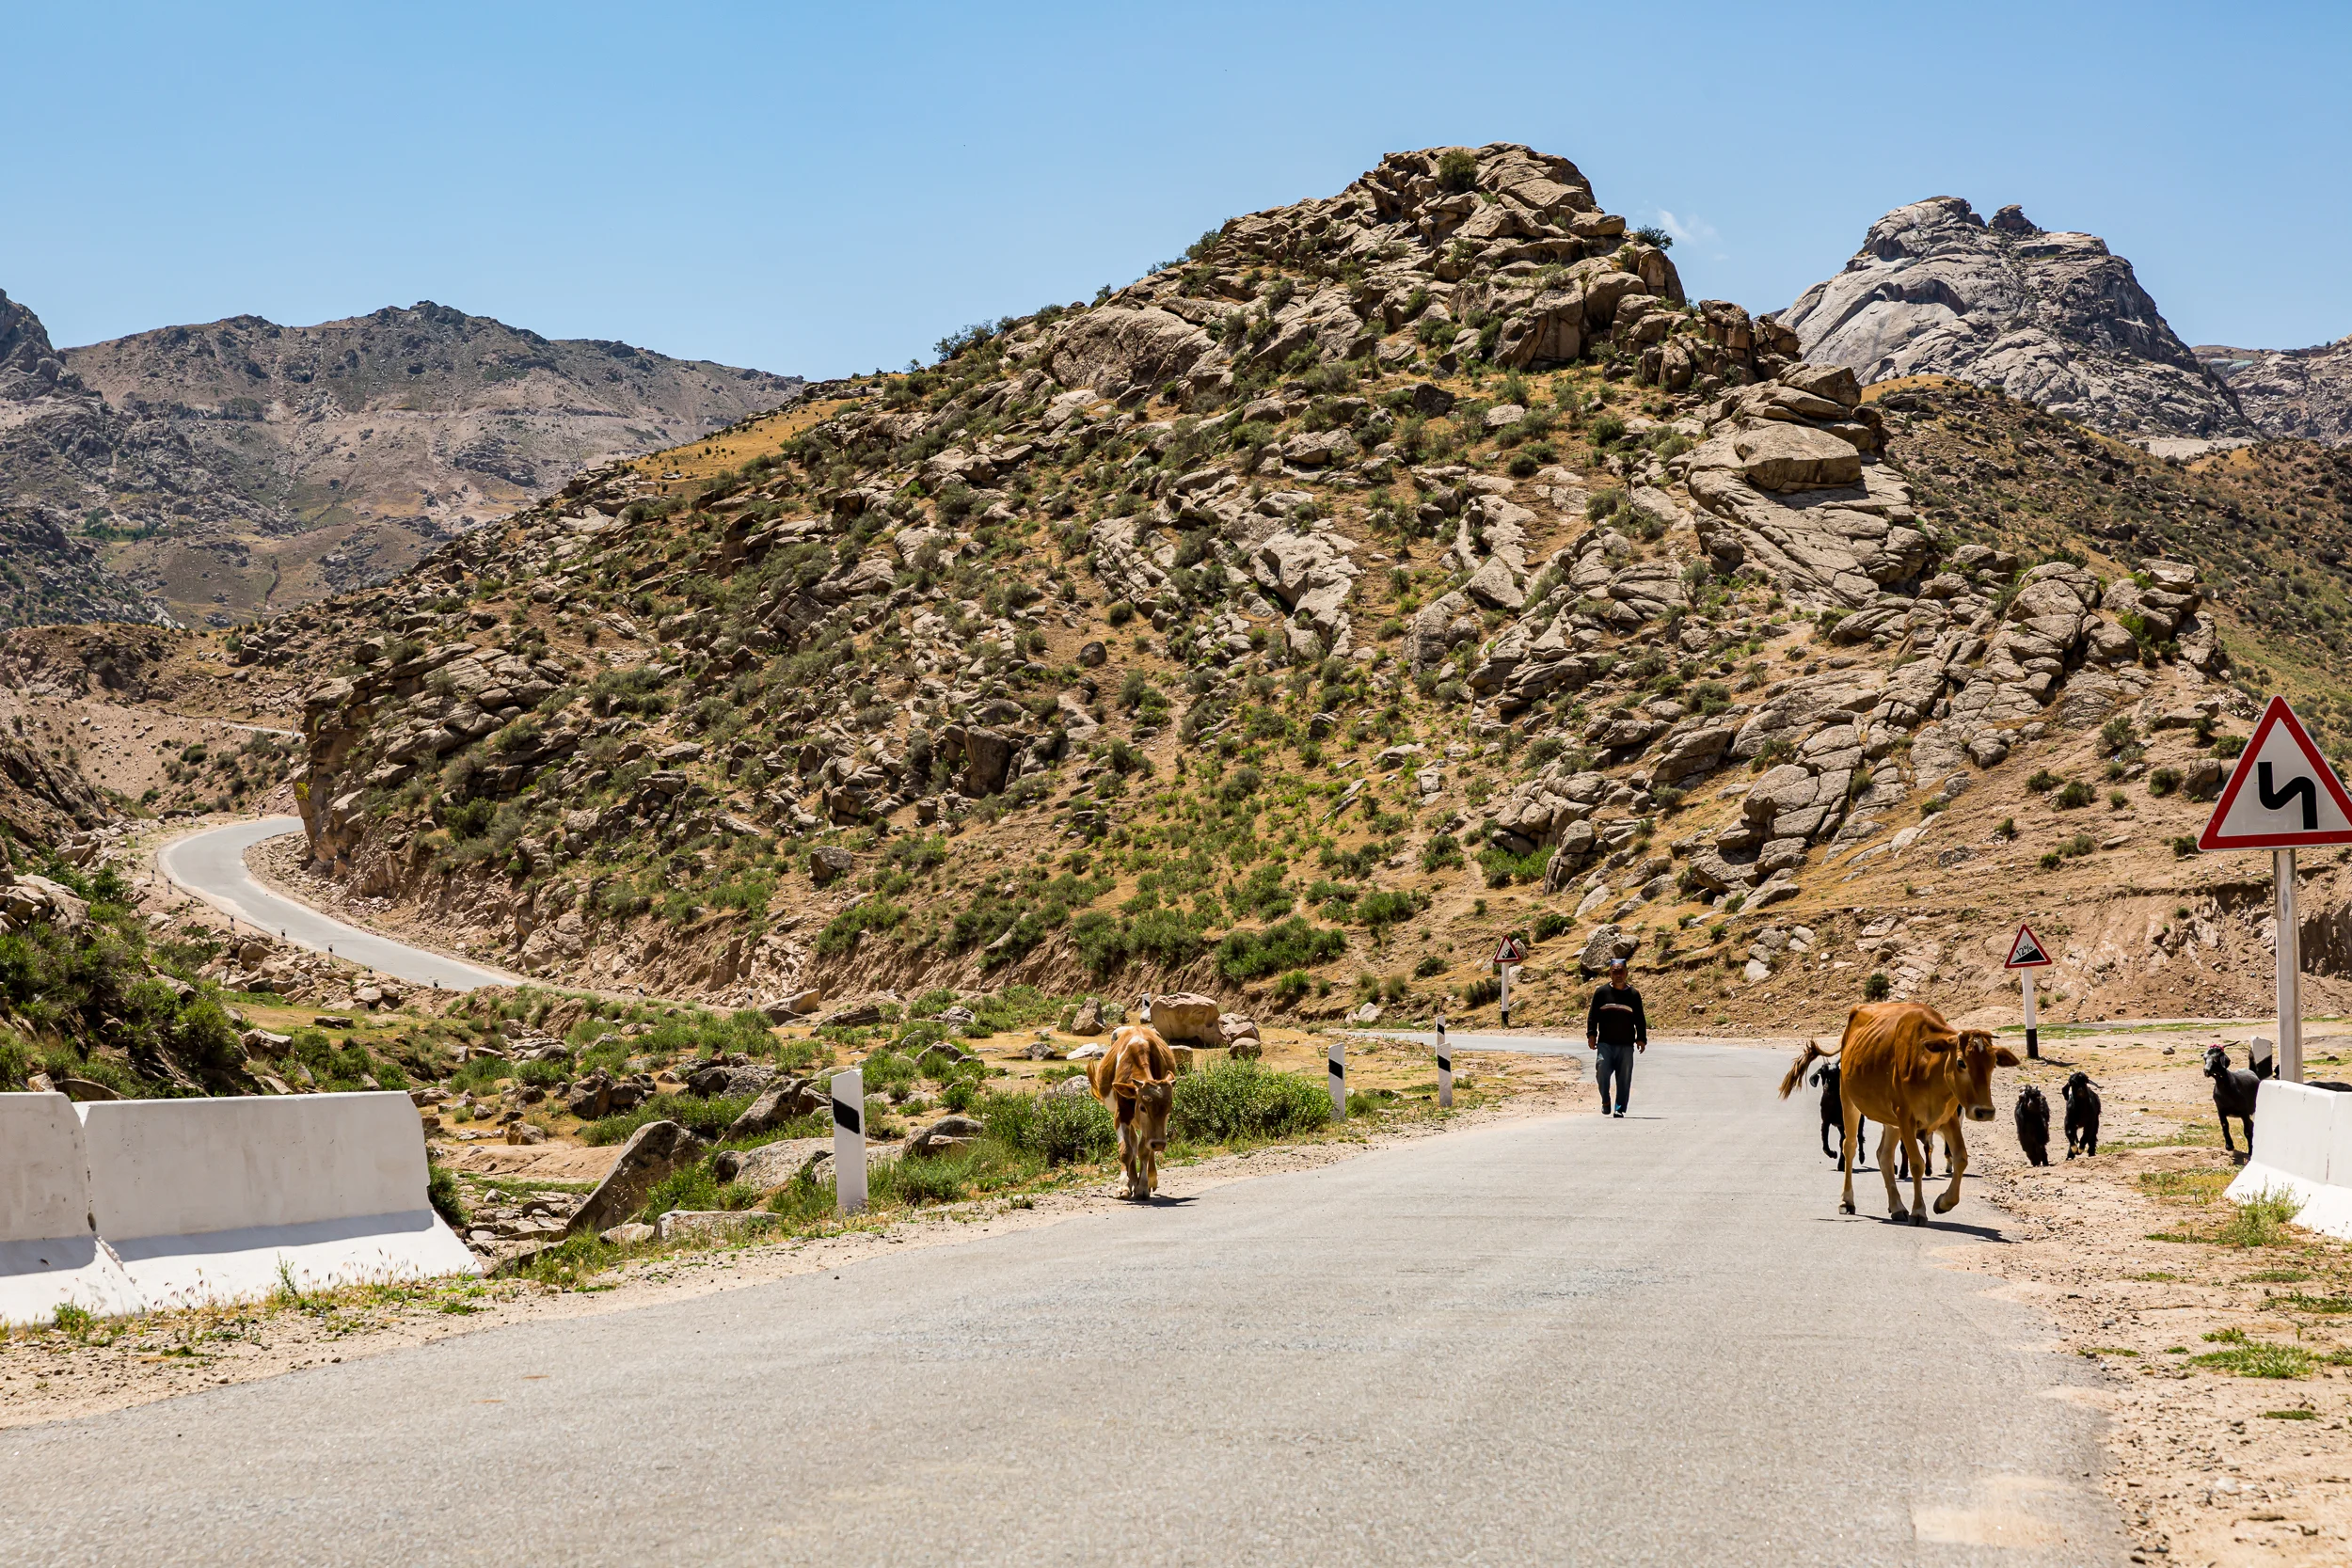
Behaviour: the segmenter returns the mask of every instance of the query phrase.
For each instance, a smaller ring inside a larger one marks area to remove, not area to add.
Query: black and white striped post
[[[834,1121],[836,1196],[839,1211],[844,1216],[860,1212],[867,1205],[867,1186],[862,1069],[853,1069],[833,1075],[830,1085]]]
[[[1451,1049],[1446,1037],[1446,1027],[1443,1015],[1439,1014],[1436,1021],[1438,1084],[1438,1096],[1440,1108],[1451,1108],[1453,1101],[1454,1080]]]
[[[1345,1048],[1343,1040],[1334,1039],[1329,1046],[1327,1059],[1327,1077],[1335,1119],[1347,1119],[1347,1094],[1345,1079]]]

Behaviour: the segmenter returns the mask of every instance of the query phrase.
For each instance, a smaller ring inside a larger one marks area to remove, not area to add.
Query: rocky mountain
[[[1085,308],[1053,307],[969,333],[930,369],[817,387],[793,413],[732,427],[693,449],[585,472],[544,502],[449,543],[411,572],[229,639],[199,636],[141,679],[183,706],[301,715],[300,798],[314,868],[353,916],[568,982],[764,1005],[1029,983],[1058,996],[1196,989],[1252,1014],[1312,1019],[1492,1003],[1486,960],[1501,929],[1530,936],[1519,1018],[1569,1017],[1587,970],[1631,951],[1660,1020],[1783,1030],[1879,991],[1998,1012],[2008,913],[2034,913],[2065,955],[2042,993],[2054,1018],[2261,1005],[2266,884],[2226,858],[2182,855],[2262,689],[2290,689],[2329,750],[2352,751],[2352,705],[2325,674],[2351,627],[2352,453],[2289,441],[2182,467],[2009,395],[1931,375],[1867,390],[1850,368],[1802,360],[1796,331],[1724,301],[1688,301],[1665,252],[1625,230],[1567,161],[1504,145],[1393,154],[1340,194],[1232,220],[1172,265]],[[2315,864],[2306,941],[2321,995],[2352,969],[2352,871]]]
[[[2202,344],[2193,350],[2207,370],[2233,391],[2254,429],[2265,436],[2309,439],[2332,444],[2352,443],[2352,335],[2330,343],[2296,350],[2258,350]]]
[[[665,356],[613,341],[553,340],[431,303],[308,327],[286,327],[249,315],[57,351],[29,309],[0,295],[0,490],[16,507],[96,546],[116,573],[186,624],[227,625],[392,574],[444,539],[552,489],[587,461],[668,447],[791,400],[799,379]],[[29,606],[19,621],[75,613],[75,605]]]
[[[2230,384],[2216,374],[2176,336],[2124,261],[2093,235],[2042,230],[2012,204],[1986,221],[1960,198],[1938,197],[1899,207],[1872,224],[1862,247],[1839,275],[1809,289],[1776,318],[1795,333],[1808,360],[1848,367],[1866,383],[1922,373],[1948,374],[1992,388],[2107,433],[2179,437],[2250,436],[2255,432]]]

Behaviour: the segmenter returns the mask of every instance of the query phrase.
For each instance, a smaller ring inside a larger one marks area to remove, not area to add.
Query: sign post
[[[2053,961],[2027,924],[2022,922],[2004,964],[2005,969],[2020,971],[2026,1051],[2028,1059],[2039,1059],[2038,1026],[2034,969],[2050,965]]]
[[[1509,1027],[1510,990],[1514,969],[1526,959],[1525,946],[1514,936],[1506,935],[1501,942],[1495,959],[1500,976],[1500,1021],[1502,1027]]]
[[[1335,1038],[1330,1043],[1327,1054],[1327,1076],[1329,1092],[1332,1102],[1334,1120],[1345,1120],[1347,1117],[1347,1093],[1345,1080],[1345,1046],[1343,1040]]]
[[[2299,938],[2295,897],[2296,850],[2299,847],[2352,843],[2352,800],[2283,697],[2273,696],[2262,714],[2197,843],[2201,850],[2267,848],[2274,853],[2276,991],[2279,1021],[2278,1076],[2289,1082],[2303,1082],[2299,990]]]
[[[839,1211],[844,1216],[863,1211],[868,1201],[862,1069],[851,1069],[832,1076],[830,1086],[834,1122],[836,1196]]]
[[[1453,1068],[1450,1046],[1446,1037],[1446,1026],[1443,1012],[1439,1011],[1436,1018],[1438,1085],[1438,1104],[1440,1108],[1451,1108],[1453,1101]]]

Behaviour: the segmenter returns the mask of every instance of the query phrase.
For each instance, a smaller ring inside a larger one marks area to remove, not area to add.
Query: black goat
[[[2258,1063],[2252,1070],[2233,1069],[2226,1045],[2217,1043],[2206,1051],[2204,1072],[2213,1082],[2213,1099],[2225,1141],[2225,1148],[2243,1163],[2254,1150],[2254,1117],[2259,1088],[2268,1063]],[[2233,1116],[2241,1119],[2246,1138],[2246,1150],[2241,1157],[2232,1142],[2229,1121]]]
[[[2101,1101],[2092,1080],[2084,1071],[2076,1070],[2065,1080],[2061,1092],[2066,1106],[2064,1127],[2068,1144],[2068,1158],[2073,1158],[2079,1152],[2089,1156],[2096,1155],[2101,1108]]]
[[[2015,1125],[2020,1145],[2034,1166],[2049,1165],[2048,1150],[2050,1125],[2050,1109],[2046,1099],[2038,1086],[2027,1085],[2021,1089],[2014,1110]]]
[[[1825,1154],[1836,1163],[1841,1159],[1840,1149],[1833,1144],[1833,1131],[1842,1141],[1843,1118],[1840,1082],[1841,1067],[1834,1060],[1816,1070],[1810,1082],[1820,1088],[1821,1144]],[[1862,1168],[1864,1144],[1861,1133],[1867,1124],[1864,1121],[1858,1126],[1854,1164],[1856,1169]]]

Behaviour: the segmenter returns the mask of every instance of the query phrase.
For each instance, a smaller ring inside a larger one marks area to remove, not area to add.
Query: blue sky
[[[1675,257],[1693,293],[1772,309],[1842,265],[1884,209],[1936,193],[2105,235],[2189,341],[2292,348],[2352,333],[2352,225],[2343,172],[2352,162],[2352,8],[2338,5],[1597,6],[1041,6],[480,5],[11,7],[8,153],[0,166],[0,288],[36,309],[61,344],[245,312],[301,324],[429,298],[554,335],[619,338],[666,352],[817,375],[903,363],[954,327],[1124,282],[1230,214],[1337,191],[1388,150],[1518,140],[1576,160],[1606,209],[1682,231]]]

